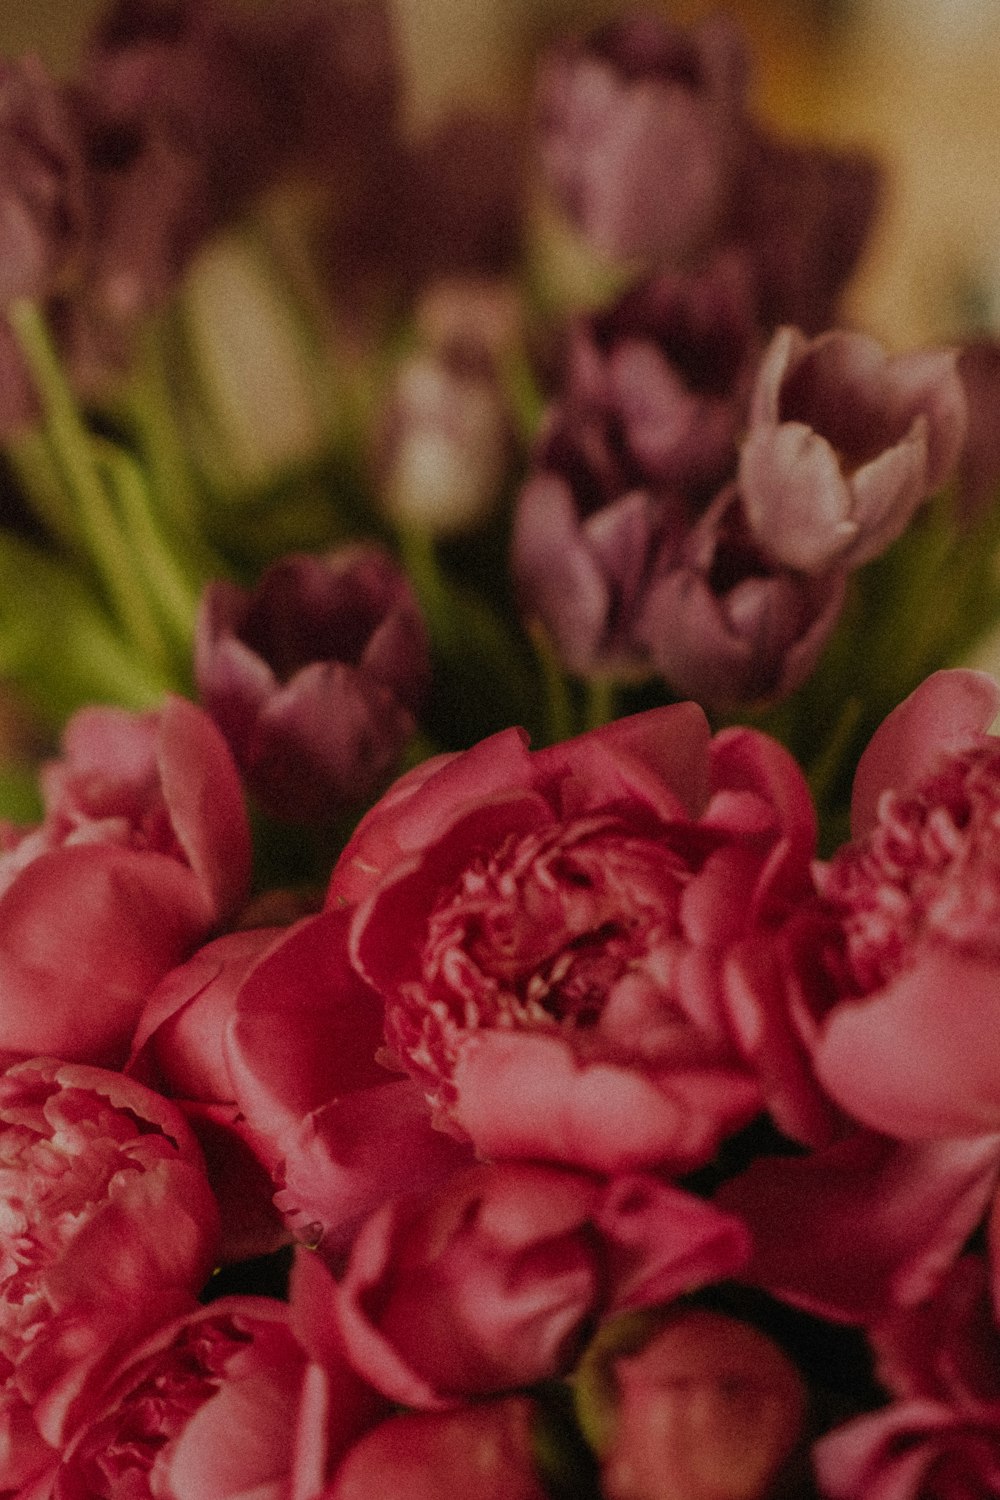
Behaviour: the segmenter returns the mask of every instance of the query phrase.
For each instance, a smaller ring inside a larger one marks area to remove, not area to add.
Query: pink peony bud
[[[222,581],[208,585],[203,597],[196,635],[195,670],[201,698],[224,733],[252,790],[271,813],[295,821],[331,818],[347,804],[369,797],[392,767],[410,733],[428,675],[427,634],[409,583],[387,555],[372,548],[353,548],[325,558],[296,554],[274,562],[251,592]]]
[[[807,1394],[800,1375],[775,1344],[752,1326],[698,1308],[676,1314],[638,1353],[615,1359],[612,1371],[618,1394],[613,1440],[603,1459],[602,1487],[609,1500],[757,1500],[768,1493],[773,1480],[796,1446],[803,1422]]]

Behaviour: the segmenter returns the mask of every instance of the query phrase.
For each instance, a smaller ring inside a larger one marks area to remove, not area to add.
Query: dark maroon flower
[[[865,153],[832,150],[822,146],[782,141],[760,128],[750,128],[731,227],[726,236],[741,246],[752,269],[762,323],[770,328],[789,322],[813,335],[835,324],[840,296],[868,242],[883,188],[878,164]]]
[[[426,628],[407,580],[385,553],[358,547],[325,558],[296,554],[273,563],[252,592],[222,581],[208,585],[203,597],[197,629],[195,668],[200,695],[226,737],[251,788],[275,815],[301,821],[329,818],[346,804],[369,797],[388,772],[414,727],[414,718],[428,675]]]
[[[962,348],[958,358],[958,371],[966,396],[968,423],[965,444],[959,463],[957,478],[960,519],[971,526],[1000,498],[1000,425],[996,419],[1000,408],[1000,341],[983,338],[969,343]]]
[[[20,297],[40,299],[54,292],[79,253],[86,228],[86,174],[79,135],[67,100],[36,59],[28,58],[16,62],[0,60],[0,308]]]
[[[741,37],[727,20],[714,17],[688,32],[672,26],[651,10],[611,23],[584,42],[563,42],[541,59],[537,83],[537,151],[544,183],[563,214],[598,253],[612,258],[684,264],[715,239],[727,215],[742,142],[746,60]]]
[[[751,533],[763,552],[775,562],[819,576],[833,567],[854,568],[878,555],[902,533],[918,506],[946,481],[958,460],[965,434],[966,405],[953,351],[927,350],[890,358],[876,341],[863,334],[836,330],[809,340],[796,329],[784,328],[775,335],[760,365],[750,406],[749,429],[740,451],[739,484]]]

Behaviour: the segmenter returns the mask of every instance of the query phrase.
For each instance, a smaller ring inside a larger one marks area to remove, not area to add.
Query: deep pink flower
[[[138,715],[110,708],[81,710],[66,728],[63,757],[42,769],[45,819],[33,830],[5,829],[0,864],[0,1051],[8,1055],[44,1053],[103,1064],[124,1061],[143,1001],[162,976],[239,907],[247,892],[250,858],[249,833],[237,772],[224,742],[207,715],[188,702],[174,698],[157,713]]]
[[[965,436],[966,405],[953,351],[923,351],[889,358],[877,342],[864,334],[836,330],[809,340],[793,327],[777,331],[758,369],[749,415],[749,429],[741,447],[738,480],[751,530],[762,549],[775,561],[816,575],[837,567],[854,568],[878,555],[904,530],[918,506],[947,480],[959,456]]]
[[[41,1060],[22,1063],[0,1077],[0,1489],[20,1484],[50,1463],[78,1415],[87,1389],[153,1327],[188,1306],[208,1276],[216,1250],[218,1216],[195,1141],[176,1108],[134,1081],[100,1069]]]
[[[416,1082],[389,1073],[376,1059],[381,1050],[383,1017],[379,999],[350,967],[346,949],[347,916],[337,911],[298,924],[260,956],[238,989],[222,1041],[223,1058],[238,1113],[238,1129],[272,1179],[276,1204],[289,1227],[301,1238],[331,1254],[345,1246],[359,1223],[389,1198],[434,1184],[470,1162],[468,1148],[432,1127],[429,1110]],[[212,1056],[216,1044],[208,1038],[200,1056]]]
[[[645,1173],[605,1180],[559,1168],[520,1162],[474,1166],[430,1194],[401,1197],[372,1217],[357,1235],[339,1294],[341,1328],[353,1363],[381,1392],[407,1405],[433,1409],[555,1377],[571,1368],[596,1318],[659,1303],[741,1270],[750,1245],[741,1222]]]
[[[832,1500],[958,1500],[995,1494],[1000,1486],[1000,1338],[988,1292],[985,1264],[971,1255],[957,1263],[934,1299],[894,1318],[875,1334],[880,1376],[896,1397],[888,1407],[858,1418],[823,1438],[814,1451],[821,1492]]]
[[[126,1495],[138,1500],[178,1500],[197,1495],[219,1500],[238,1500],[252,1494],[256,1500],[283,1500],[290,1494],[316,1495],[350,1439],[368,1423],[359,1419],[364,1408],[376,1403],[344,1366],[334,1377],[310,1359],[295,1333],[287,1304],[262,1298],[232,1296],[169,1323],[122,1364],[63,1455],[44,1493],[47,1500],[75,1500]]]
[[[825,931],[819,966],[796,980],[813,1006],[809,1042],[819,1080],[844,1110],[873,1128],[898,1138],[968,1137],[1000,1131],[1000,948],[997,919],[1000,912],[1000,741],[982,732],[1000,705],[998,685],[980,673],[954,672],[933,675],[884,722],[859,763],[854,796],[855,839],[817,872]]]
[[[533,1459],[535,1406],[527,1396],[511,1396],[499,1401],[477,1403],[452,1412],[397,1413],[370,1430],[353,1446],[321,1500],[367,1500],[376,1495],[382,1500],[438,1500],[445,1494],[476,1496],[476,1500],[545,1500],[549,1492],[542,1484]]]
[[[719,1140],[762,1108],[761,1084],[736,1047],[725,1013],[723,970],[727,952],[786,913],[806,892],[815,818],[801,773],[779,745],[749,730],[727,730],[712,741],[701,710],[690,704],[640,714],[531,756],[520,732],[509,730],[456,757],[444,758],[404,780],[364,818],[332,876],[329,903],[362,899],[350,929],[354,962],[385,1003],[385,1033],[392,1053],[425,1090],[440,1118],[488,1156],[525,1156],[609,1173],[662,1164],[684,1169],[711,1157]]]
[[[351,548],[326,558],[301,554],[288,556],[271,565],[251,592],[221,580],[208,585],[202,598],[195,648],[195,670],[200,696],[227,739],[253,791],[273,814],[297,820],[330,819],[345,805],[369,797],[391,769],[412,729],[429,673],[426,629],[410,585],[388,555],[372,548]]]
[[[776,1345],[755,1327],[705,1309],[678,1309],[638,1349],[628,1349],[609,1361],[610,1387],[615,1392],[611,1440],[602,1455],[602,1493],[610,1500],[755,1500],[771,1494],[774,1481],[796,1446],[805,1414],[806,1390],[798,1371]]]

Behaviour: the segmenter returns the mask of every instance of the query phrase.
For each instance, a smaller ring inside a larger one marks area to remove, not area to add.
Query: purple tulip
[[[426,629],[408,582],[388,556],[372,548],[352,548],[326,558],[295,554],[274,562],[251,592],[221,580],[208,585],[203,596],[196,634],[195,671],[200,697],[223,732],[248,783],[268,811],[292,821],[325,820],[345,805],[371,796],[391,770],[410,732],[429,673]]]
[[[835,330],[810,341],[796,329],[784,328],[775,335],[760,365],[750,406],[749,430],[740,453],[739,484],[752,537],[771,562],[819,576],[833,567],[854,568],[878,555],[903,532],[917,508],[949,477],[961,452],[966,426],[966,403],[953,352],[929,350],[889,358],[877,342],[864,334]]]
[[[728,709],[754,701],[780,699],[800,685],[812,670],[839,617],[844,593],[844,573],[834,570],[815,578],[767,560],[748,531],[742,500],[735,485],[722,490],[676,550],[666,551],[657,563],[633,627],[633,638],[644,645],[652,663],[679,697],[692,697],[709,708]]]
[[[958,369],[966,396],[968,419],[966,439],[958,470],[959,514],[966,525],[974,525],[1000,497],[1000,426],[997,419],[1000,408],[1000,341],[983,338],[971,342],[962,348],[958,361]]]
[[[747,65],[743,40],[733,25],[723,18],[708,19],[690,31],[674,27],[650,10],[611,23],[585,42],[559,44],[542,59],[537,80],[537,148],[543,183],[571,224],[598,253],[614,260],[648,259],[673,264],[686,263],[714,240],[727,216],[742,143]]]

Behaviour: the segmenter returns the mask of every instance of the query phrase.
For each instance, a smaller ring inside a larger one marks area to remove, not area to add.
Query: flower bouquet
[[[777,137],[752,110],[746,40],[723,16],[684,29],[648,10],[540,46],[530,106],[509,117],[456,113],[423,134],[405,130],[390,13],[378,0],[114,0],[65,83],[28,58],[0,69],[0,425],[2,433],[0,895],[0,1494],[13,1500],[416,1500],[450,1494],[507,1500],[985,1500],[1000,1493],[1000,1348],[996,1189],[1000,1164],[1000,741],[990,737],[1000,686],[962,662],[1000,615],[1000,349],[991,343],[895,353],[836,319],[884,191],[868,156]]]

